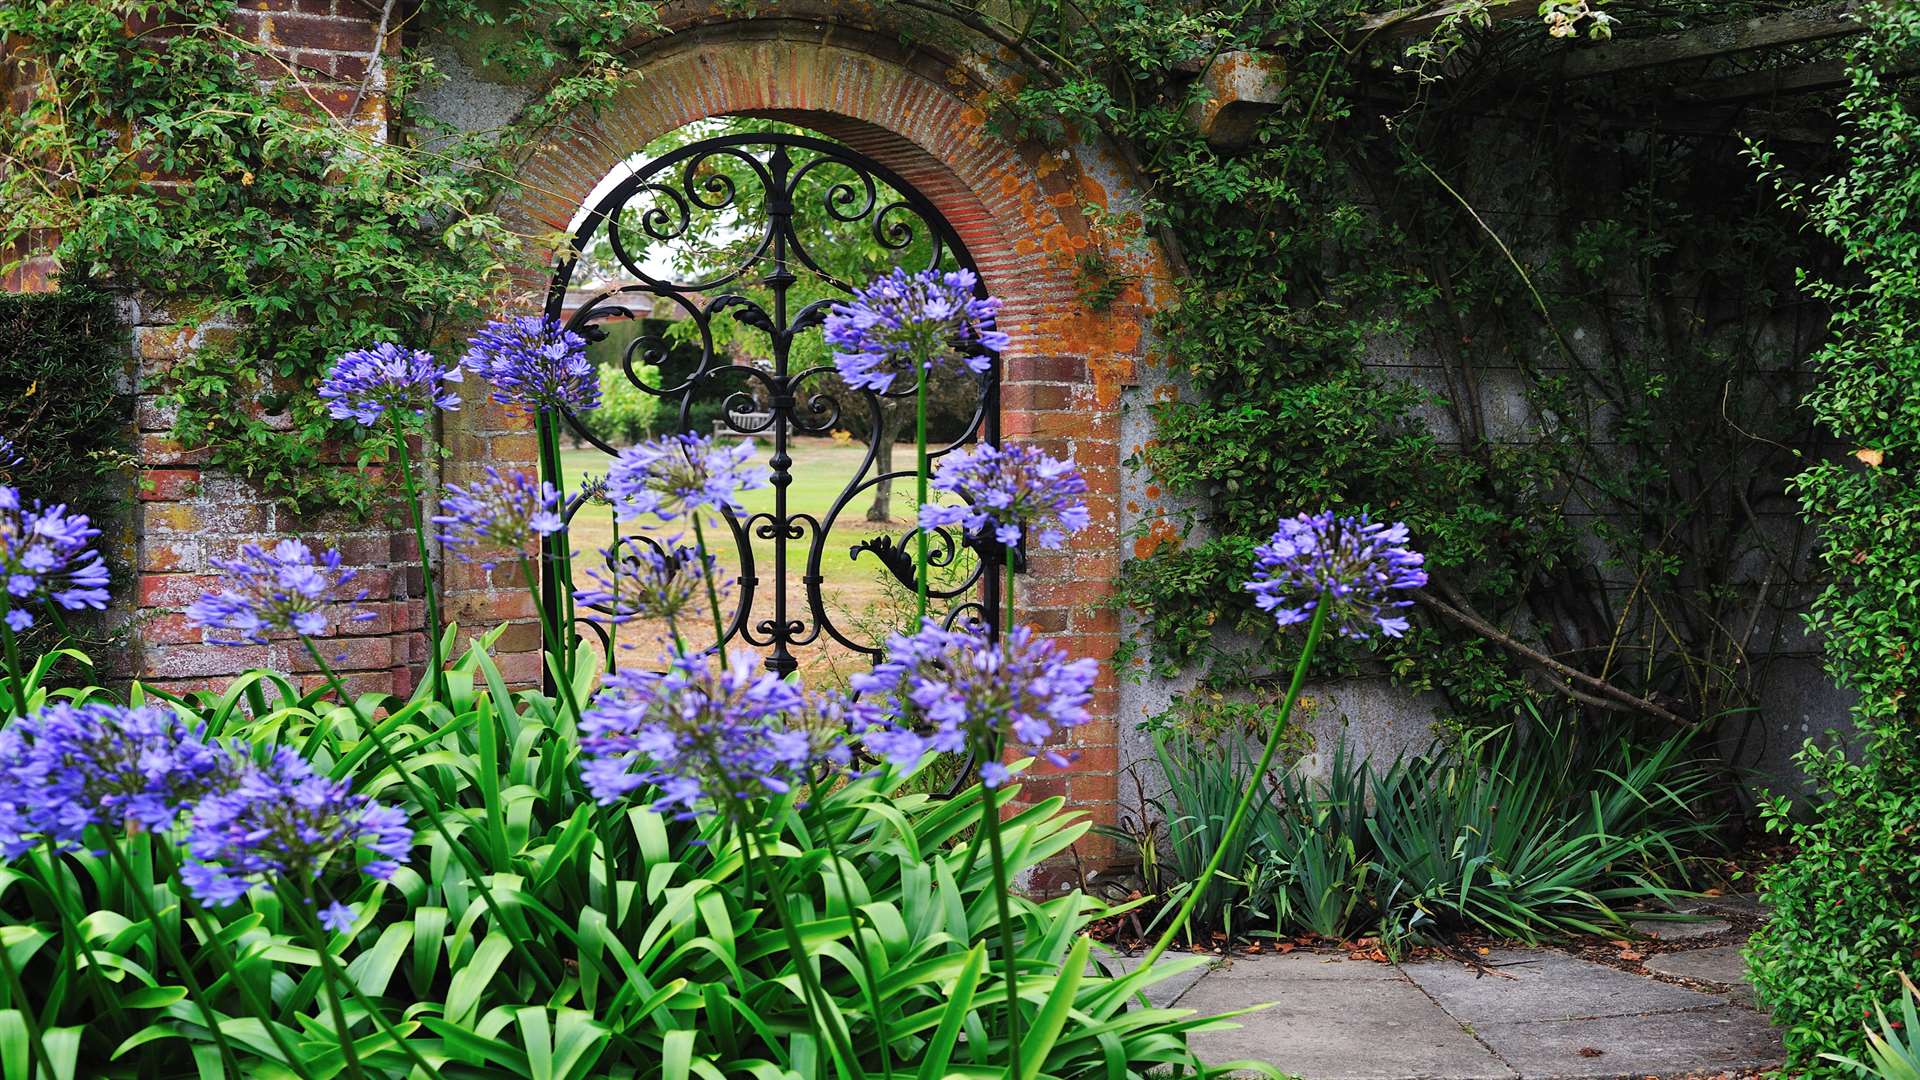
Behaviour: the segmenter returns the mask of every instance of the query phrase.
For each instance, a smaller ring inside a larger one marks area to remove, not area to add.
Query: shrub
[[[601,406],[580,416],[581,421],[594,436],[615,447],[623,447],[647,437],[652,433],[660,408],[661,398],[638,388],[618,364],[600,364],[598,368]],[[637,376],[649,385],[659,386],[659,370],[649,365],[636,366]]]
[[[1869,1061],[1863,1062],[1837,1055],[1829,1055],[1829,1059],[1852,1067],[1862,1074],[1882,1080],[1920,1080],[1920,1008],[1916,1008],[1916,1001],[1920,1001],[1920,989],[1903,975],[1902,981],[1906,991],[1902,996],[1896,1012],[1902,1019],[1890,1020],[1885,1009],[1876,1010],[1877,1030],[1869,1029],[1866,1034]]]

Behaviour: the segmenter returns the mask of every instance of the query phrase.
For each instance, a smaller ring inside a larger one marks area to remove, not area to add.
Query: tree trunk
[[[882,404],[880,427],[875,462],[879,474],[884,475],[892,470],[895,444],[905,411],[897,402],[887,401]],[[866,521],[884,523],[891,521],[892,481],[884,479],[875,484],[875,497],[866,514]]]

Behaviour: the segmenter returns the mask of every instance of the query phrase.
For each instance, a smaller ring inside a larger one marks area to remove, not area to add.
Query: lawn
[[[834,626],[854,641],[879,646],[888,631],[911,621],[912,597],[870,553],[850,554],[855,544],[877,535],[908,536],[915,496],[910,483],[896,483],[888,524],[866,521],[873,490],[868,488],[853,498],[831,526],[822,549],[823,603]],[[821,438],[794,439],[788,513],[823,518],[860,469],[865,453],[864,445]],[[809,685],[834,685],[867,666],[866,658],[822,633],[817,641],[794,647]],[[591,586],[588,569],[604,565],[598,553],[613,544],[616,526],[607,507],[583,507],[573,524],[573,547],[580,555],[574,574],[576,585]],[[812,625],[802,581],[812,534],[810,526],[804,538],[787,541],[789,617]],[[754,537],[752,541],[756,576],[753,623],[771,618],[775,539]],[[611,459],[591,447],[562,452],[566,483],[576,487],[581,476],[604,474]],[[663,625],[634,624],[622,628],[619,642],[649,654],[659,648],[670,631]],[[709,522],[706,535],[730,577],[739,574],[739,559],[725,530]],[[620,524],[620,535],[644,534],[691,544],[693,537],[645,520]],[[747,514],[772,513],[775,494],[770,486],[743,493]],[[711,643],[710,617],[702,616],[703,632],[684,624],[678,628],[694,645]],[[912,469],[911,445],[896,447],[894,468]],[[769,442],[759,441],[756,455],[763,468],[772,455]],[[722,610],[730,619],[739,597],[722,596]]]

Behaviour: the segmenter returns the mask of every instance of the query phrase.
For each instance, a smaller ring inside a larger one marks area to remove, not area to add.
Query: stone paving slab
[[[1573,1020],[1487,1023],[1474,1025],[1474,1032],[1526,1079],[1677,1075],[1697,1072],[1712,1073],[1776,1067],[1783,1059],[1779,1037],[1759,1014],[1738,1006],[1720,1005],[1709,1009]]]
[[[1546,1021],[1703,1008],[1723,1004],[1722,999],[1549,950],[1503,949],[1480,958],[1494,970],[1484,974],[1454,960],[1433,960],[1401,965],[1406,974],[1458,1021],[1475,1026],[1489,1022]]]
[[[1733,925],[1723,920],[1710,918],[1700,921],[1641,919],[1630,922],[1630,928],[1635,932],[1671,942],[1688,940],[1717,935],[1731,930]]]
[[[1665,976],[1690,979],[1730,987],[1735,998],[1744,1003],[1752,1002],[1752,992],[1740,943],[1705,948],[1650,956],[1643,964],[1648,970]]]
[[[1285,956],[1237,959],[1210,974],[1180,999],[1179,1006],[1213,1014],[1272,1002],[1273,1007],[1238,1018],[1239,1029],[1197,1033],[1191,1042],[1202,1060],[1213,1062],[1252,1059],[1271,1063],[1283,1072],[1316,1080],[1410,1080],[1414,1078],[1451,1078],[1455,1080],[1516,1080],[1516,1074],[1391,966],[1329,958],[1322,954],[1296,953]]]
[[[1144,990],[1144,994],[1150,1004],[1159,1008],[1171,1007],[1189,990],[1212,971],[1215,963],[1196,963],[1191,969],[1157,980]],[[1142,956],[1105,953],[1093,958],[1115,976],[1122,976],[1135,970],[1141,962]],[[1177,955],[1170,955],[1162,959],[1162,965],[1181,958]]]

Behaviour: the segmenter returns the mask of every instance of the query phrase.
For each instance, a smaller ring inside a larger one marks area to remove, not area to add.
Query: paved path
[[[1654,957],[1693,985],[1679,985],[1546,949],[1496,950],[1480,959],[1487,972],[1447,959],[1392,965],[1318,952],[1231,959],[1195,978],[1171,981],[1156,998],[1210,1015],[1270,1003],[1272,1007],[1238,1018],[1238,1029],[1201,1033],[1193,1041],[1208,1062],[1256,1059],[1308,1080],[1529,1080],[1544,1078],[1669,1077],[1755,1070],[1778,1066],[1780,1042],[1762,1015],[1744,1006],[1736,984],[1697,989],[1704,983],[1738,982],[1737,945],[1703,940],[1701,950]]]

